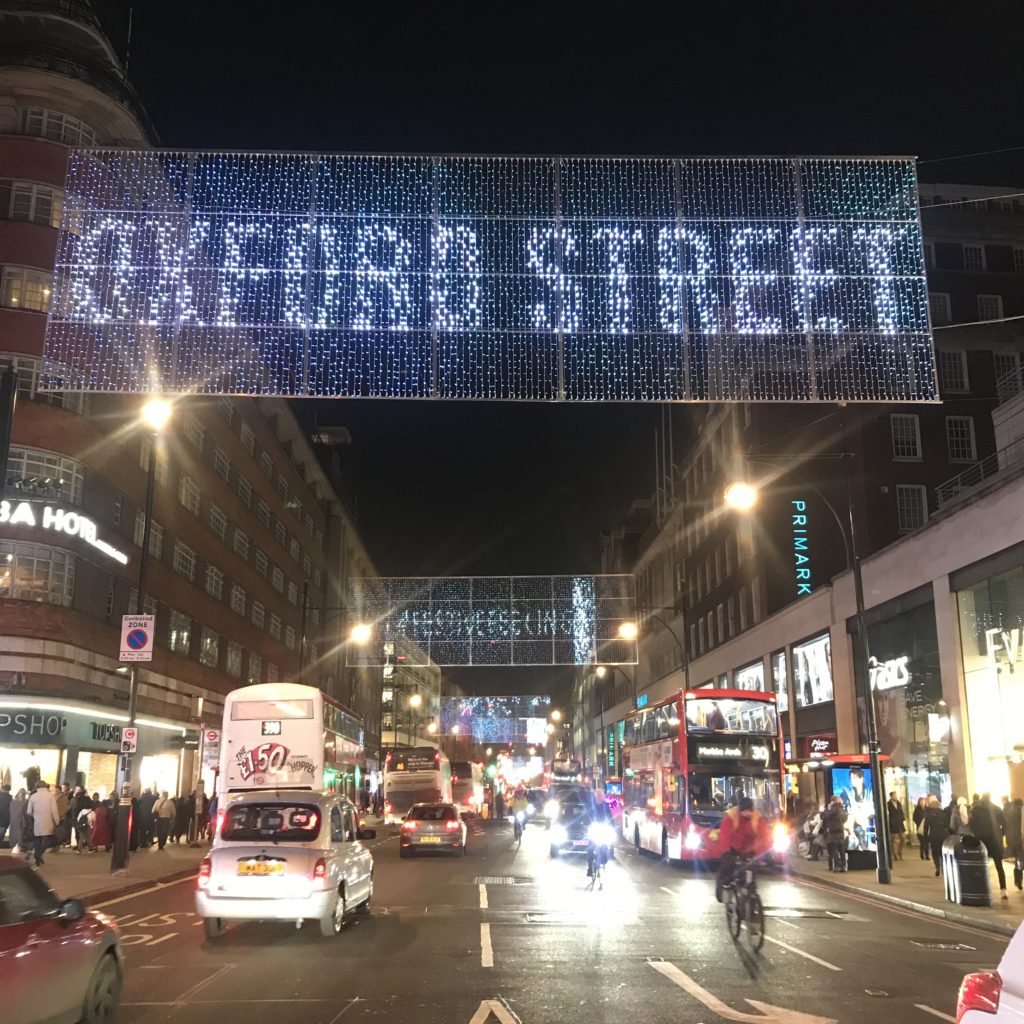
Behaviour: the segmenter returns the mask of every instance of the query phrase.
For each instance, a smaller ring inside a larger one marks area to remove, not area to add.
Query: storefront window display
[[[736,670],[734,674],[734,685],[736,689],[758,691],[765,690],[764,679],[764,666],[762,660],[752,664]]]
[[[830,637],[827,633],[793,646],[792,652],[796,707],[805,707],[833,701],[834,696],[831,661]]]
[[[1024,779],[1024,695],[1024,565],[988,578],[957,592],[966,694],[966,717],[972,748],[975,791],[990,792],[996,801],[1019,788]]]
[[[780,712],[788,711],[788,686],[786,656],[785,651],[781,651],[772,655],[771,662],[773,690],[777,698],[777,705]]]

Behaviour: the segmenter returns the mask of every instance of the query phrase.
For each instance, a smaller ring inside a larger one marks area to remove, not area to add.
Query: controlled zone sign
[[[122,625],[119,660],[123,662],[147,662],[152,660],[155,616],[150,613],[140,615],[122,615]]]
[[[361,621],[373,623],[373,639],[365,645],[346,644],[349,665],[370,666],[386,665],[389,657],[408,664],[515,666],[519,665],[557,665],[636,664],[637,638],[623,639],[619,631],[624,622],[635,623],[634,577],[626,574],[590,576],[356,578],[352,581],[350,606]],[[394,655],[385,653],[388,644],[394,644]]]
[[[937,398],[914,163],[910,158],[696,158],[478,157],[96,150],[71,151],[46,348],[49,388],[94,391],[569,401],[929,401]]]

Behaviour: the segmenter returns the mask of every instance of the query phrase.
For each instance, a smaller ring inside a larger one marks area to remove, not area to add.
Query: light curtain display
[[[472,577],[436,578],[365,578],[352,580],[349,606],[354,616],[373,625],[373,641],[363,646],[348,644],[349,665],[383,665],[395,657],[408,664],[467,665],[559,665],[636,664],[637,639],[623,639],[618,632],[623,623],[636,621],[633,577],[629,575],[588,576]]]
[[[45,347],[54,386],[94,391],[167,391],[356,397],[626,401],[934,400],[937,395],[913,160],[899,158],[726,158],[720,159],[371,156],[303,154],[77,150],[70,155],[55,291]]]

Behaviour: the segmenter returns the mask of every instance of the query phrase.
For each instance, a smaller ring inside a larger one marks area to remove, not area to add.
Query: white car
[[[997,970],[967,974],[960,987],[956,1018],[957,1024],[1024,1024],[1024,923],[1018,929],[1004,953]]]
[[[227,806],[209,856],[202,863],[197,880],[196,910],[210,939],[223,935],[227,922],[234,920],[264,920],[295,921],[298,927],[306,920],[318,921],[323,936],[339,935],[347,913],[369,911],[373,888],[373,860],[362,840],[376,837],[374,830],[359,830],[355,805],[339,794],[278,790],[249,793],[235,798]]]

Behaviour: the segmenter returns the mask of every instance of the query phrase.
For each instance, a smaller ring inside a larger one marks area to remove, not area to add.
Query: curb
[[[853,884],[820,877],[814,874],[787,867],[785,873],[796,878],[849,893],[883,905],[892,905],[921,914],[976,928],[1000,936],[1013,937],[1018,927],[993,921],[980,920],[970,915],[888,894],[862,888]]]
[[[84,897],[83,901],[88,908],[98,902],[105,902],[127,896],[159,885],[168,884],[190,878],[197,873],[198,865],[190,868],[180,869],[162,876],[130,882],[96,891]]]

